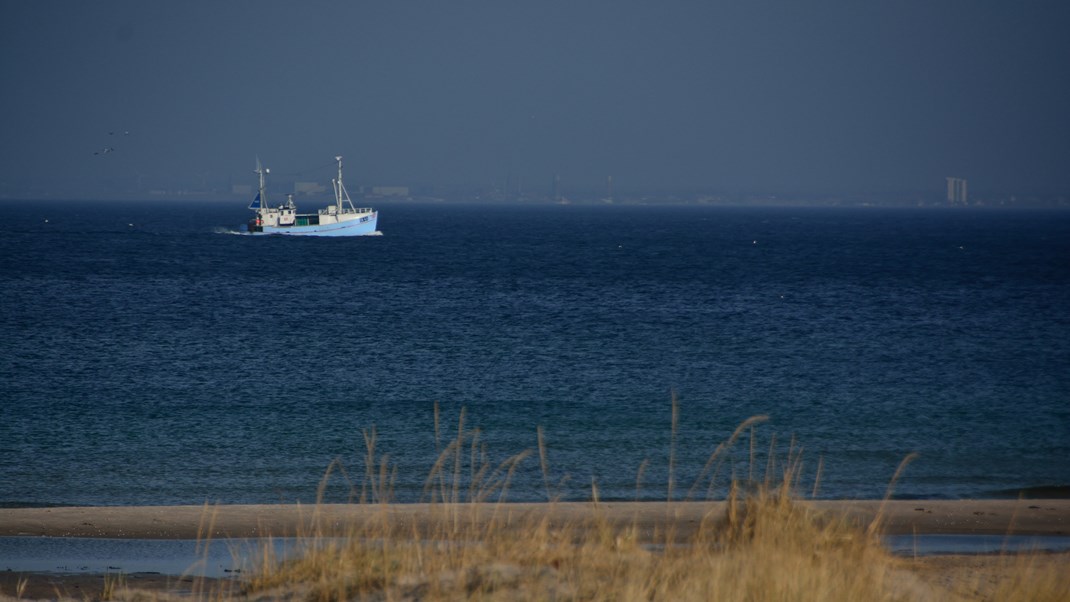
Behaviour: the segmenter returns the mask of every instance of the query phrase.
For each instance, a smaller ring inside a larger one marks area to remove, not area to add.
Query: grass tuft
[[[122,590],[126,588],[126,579],[124,575],[120,573],[116,574],[110,573],[104,575],[103,585],[99,599],[103,602],[109,602],[117,599],[117,594]]]

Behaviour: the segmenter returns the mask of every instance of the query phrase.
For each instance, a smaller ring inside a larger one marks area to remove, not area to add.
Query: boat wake
[[[249,235],[249,231],[243,231],[232,228],[217,226],[211,230],[214,234],[237,235]],[[363,236],[383,236],[383,232],[378,230],[362,235]]]

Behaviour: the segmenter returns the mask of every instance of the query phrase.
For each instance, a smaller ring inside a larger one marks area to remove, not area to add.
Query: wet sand
[[[388,515],[395,526],[432,532],[446,520],[458,515],[481,522],[494,520],[507,524],[526,525],[531,520],[547,517],[555,524],[580,524],[596,517],[617,525],[638,525],[640,536],[661,537],[670,527],[680,539],[687,539],[704,518],[715,519],[725,514],[725,502],[614,502],[606,503],[536,503],[465,505],[454,507],[442,504],[332,505],[317,506],[274,505],[12,508],[0,509],[0,536],[33,536],[162,539],[237,538],[305,535],[316,525],[325,534],[342,534]],[[879,514],[884,534],[1070,535],[1070,499],[1045,500],[918,500],[810,501],[800,503],[821,512],[843,517],[861,526],[868,526]]]
[[[124,599],[133,596],[108,596],[104,595],[109,586],[107,582],[118,578],[114,575],[107,576],[98,574],[72,573],[39,573],[26,575],[12,572],[0,572],[0,601],[17,600],[72,600],[83,602],[104,599],[110,597]],[[209,596],[195,595],[221,591],[237,591],[238,582],[215,579],[197,579],[148,573],[137,573],[121,576],[121,588],[134,592],[145,592],[144,600],[195,599]]]

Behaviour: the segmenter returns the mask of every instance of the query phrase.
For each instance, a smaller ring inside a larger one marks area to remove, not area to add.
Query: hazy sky
[[[556,172],[567,185],[597,187],[611,174],[619,190],[702,188],[727,191],[864,192],[942,189],[945,175],[969,178],[971,191],[1070,193],[1070,2],[1017,0],[550,1],[200,2],[0,0],[0,194],[71,179],[93,196],[133,185],[252,183],[256,155],[281,175],[323,166],[345,154],[348,182],[378,185],[486,186],[519,176],[528,188],[547,187]]]

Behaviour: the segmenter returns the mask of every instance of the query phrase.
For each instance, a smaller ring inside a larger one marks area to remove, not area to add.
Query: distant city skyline
[[[125,0],[97,3],[47,0],[6,4],[0,22],[0,120],[0,198],[99,198],[194,194],[221,195],[254,181],[251,171],[257,156],[291,181],[318,181],[309,172],[343,154],[353,183],[470,195],[497,189],[531,195],[604,197],[611,176],[614,196],[689,194],[827,196],[933,195],[939,202],[948,176],[968,181],[970,199],[1070,196],[1070,82],[1061,72],[1070,60],[1070,5],[1053,0],[1017,4],[989,0],[853,4],[837,1],[683,2],[664,5],[634,1],[445,4],[421,1],[369,4],[322,2],[145,3]]]

